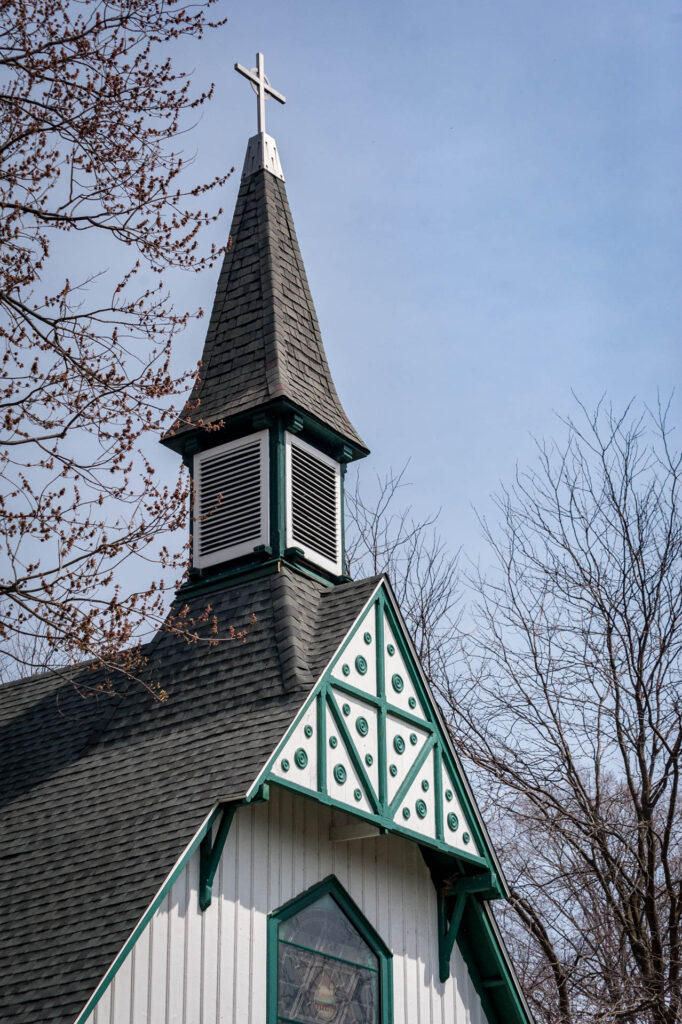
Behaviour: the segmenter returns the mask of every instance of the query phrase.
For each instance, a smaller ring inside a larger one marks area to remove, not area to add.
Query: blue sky
[[[287,96],[287,107],[268,103],[268,130],[278,141],[294,218],[333,373],[346,410],[373,452],[364,471],[370,475],[411,460],[412,499],[421,512],[443,507],[441,525],[451,544],[476,556],[480,547],[474,509],[489,510],[489,495],[533,457],[533,437],[561,433],[556,414],[572,411],[572,388],[590,405],[605,391],[618,406],[634,396],[651,404],[675,387],[680,369],[682,234],[682,0],[646,3],[623,0],[422,2],[337,0],[236,0],[219,8],[230,18],[225,28],[184,53],[201,80],[215,80],[217,93],[192,138],[198,176],[237,165],[221,199],[225,212],[215,236],[223,241],[229,229],[246,141],[255,131],[255,96],[232,68],[235,60],[252,67],[261,49],[272,84]],[[177,284],[177,298],[211,307],[216,273]],[[177,352],[180,365],[193,365],[200,356],[206,320],[189,330]],[[672,419],[682,422],[680,398],[674,398]],[[172,465],[172,454],[159,453],[159,463]]]

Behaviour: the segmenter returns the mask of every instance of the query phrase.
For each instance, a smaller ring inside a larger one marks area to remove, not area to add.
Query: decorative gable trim
[[[394,832],[499,876],[499,867],[434,700],[422,674],[389,589],[382,580],[332,658],[288,731],[253,786],[272,781],[363,818],[382,830]],[[501,882],[497,882],[500,896],[504,894]]]

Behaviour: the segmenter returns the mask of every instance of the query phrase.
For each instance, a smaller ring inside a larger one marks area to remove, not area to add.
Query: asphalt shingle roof
[[[200,422],[211,424],[243,412],[255,410],[276,399],[286,398],[359,447],[367,449],[348,419],[333,384],[283,182],[265,169],[242,178],[226,253],[220,275],[208,329],[199,376],[186,407],[172,434],[177,437],[196,429]]]
[[[167,704],[154,704],[142,686],[122,684],[122,697],[85,700],[77,694],[71,679],[56,673],[0,686],[0,1022],[71,1024],[196,830],[217,801],[239,799],[246,793],[319,675],[375,587],[377,578],[330,588],[285,568],[280,572],[189,600],[190,615],[198,615],[209,602],[223,632],[230,626],[250,628],[245,641],[225,640],[214,647],[186,641],[162,629],[147,648],[147,678],[163,685],[170,695]],[[84,667],[75,677],[93,683],[92,672]]]

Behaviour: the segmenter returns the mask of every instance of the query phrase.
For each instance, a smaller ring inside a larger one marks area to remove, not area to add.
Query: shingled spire
[[[197,430],[284,399],[310,415],[351,444],[356,457],[368,451],[344,411],[333,384],[287,198],[276,141],[265,133],[265,100],[270,97],[285,103],[285,98],[271,87],[264,73],[262,53],[257,56],[258,67],[251,72],[237,63],[234,68],[252,82],[258,98],[258,134],[249,140],[235,212],[209,324],[198,379],[181,418],[163,441],[176,449],[180,438]]]
[[[200,373],[187,406],[174,433],[178,438],[200,426],[226,420],[247,410],[255,410],[279,399],[285,399],[315,417],[353,445],[365,450],[365,446],[346,415],[333,384],[283,182],[281,175],[261,166],[253,154],[261,140],[256,136],[250,142],[226,252],[219,280],[204,349]],[[276,153],[274,145],[265,150]]]
[[[276,142],[264,132],[265,99],[271,97],[284,102],[265,77],[260,53],[257,69],[250,71],[237,64],[235,68],[252,82],[257,93],[259,132],[249,141],[230,234],[206,338],[199,375],[185,409],[162,443],[182,453],[206,499],[194,505],[195,570],[203,572],[227,561],[253,559],[254,549],[276,558],[311,561],[340,579],[342,573],[343,545],[341,509],[343,464],[366,455],[368,450],[345,414],[332,380],[286,194]],[[260,506],[248,506],[244,519],[243,490],[249,492],[255,504],[258,480],[260,484]],[[226,458],[231,465],[222,472]],[[222,519],[232,516],[227,527]]]

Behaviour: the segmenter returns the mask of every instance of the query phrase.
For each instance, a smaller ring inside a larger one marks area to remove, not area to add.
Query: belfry
[[[343,577],[342,483],[346,462],[367,455],[367,449],[344,413],[330,374],[287,198],[276,142],[264,132],[266,94],[285,102],[268,84],[259,53],[257,74],[235,65],[257,87],[259,132],[249,141],[226,254],[219,281],[198,378],[183,415],[163,443],[182,453],[192,474],[196,493],[193,520],[192,579],[213,578],[218,567],[229,575],[285,562],[334,581]]]
[[[170,699],[156,706],[139,684],[116,683],[117,696],[102,703],[81,701],[72,680],[55,673],[0,687],[0,790],[3,836],[0,852],[0,1020],[26,1024],[317,1024],[530,1024],[532,1020],[491,908],[509,892],[477,805],[386,576],[351,581],[345,569],[343,501],[344,467],[369,451],[346,415],[333,385],[288,203],[278,147],[265,130],[265,99],[285,100],[269,83],[260,53],[254,70],[235,65],[258,95],[258,133],[250,139],[197,381],[179,418],[161,442],[184,459],[193,479],[191,568],[170,612],[169,622],[145,648],[145,679],[162,684]],[[190,645],[173,625],[180,614],[195,623],[200,639]]]

